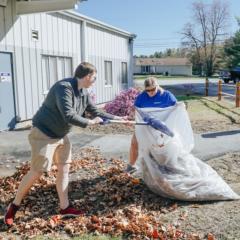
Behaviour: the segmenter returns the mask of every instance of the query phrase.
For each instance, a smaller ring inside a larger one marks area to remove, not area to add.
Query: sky
[[[180,47],[181,37],[182,37],[180,33],[186,23],[191,21],[192,12],[191,8],[194,0],[88,0],[80,3],[78,7],[78,12],[84,15],[88,16],[132,33],[138,35],[134,41],[134,55],[147,55],[152,54],[156,51],[163,51],[167,48],[175,48]],[[240,16],[240,0],[226,0],[229,6],[230,17],[229,21],[228,32],[232,35],[238,28],[235,16]],[[211,0],[203,0],[204,3],[211,3]]]

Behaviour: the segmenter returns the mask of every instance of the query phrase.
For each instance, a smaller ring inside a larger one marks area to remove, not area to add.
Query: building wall
[[[189,65],[185,66],[156,66],[156,72],[159,73],[163,73],[167,72],[171,75],[190,75],[188,76],[192,75],[192,67]]]
[[[49,87],[49,81],[46,76],[46,62],[57,57],[57,67],[60,63],[60,58],[72,59],[71,74],[76,66],[83,60],[87,60],[96,65],[98,72],[98,80],[96,84],[95,91],[97,98],[97,103],[100,103],[112,100],[118,92],[122,89],[121,80],[121,62],[127,62],[129,71],[128,74],[129,85],[132,77],[131,63],[132,61],[132,46],[129,42],[128,38],[95,26],[92,24],[88,24],[83,32],[83,21],[74,17],[64,15],[60,13],[44,13],[16,16],[14,0],[8,0],[8,7],[0,7],[0,51],[12,52],[13,56],[13,63],[15,92],[16,114],[22,120],[31,119],[43,101],[46,93]],[[108,87],[104,86],[104,60],[112,61],[113,65],[113,85]],[[32,30],[38,31],[39,37],[38,41],[32,40]],[[61,75],[57,70],[56,75],[58,80]],[[54,83],[50,81],[51,86]],[[83,37],[83,33],[87,35]]]
[[[142,74],[141,66],[136,66],[135,64],[134,69],[134,74]]]
[[[72,70],[80,61],[80,54],[81,50],[80,45],[80,22],[74,19],[56,13],[48,14],[44,13],[38,14],[24,15],[19,17],[14,15],[14,5],[11,0],[10,0],[6,8],[0,6],[0,30],[1,34],[0,43],[0,51],[13,52],[14,80],[15,90],[16,112],[17,116],[19,116],[21,120],[31,119],[33,115],[37,110],[44,99],[44,94],[48,89],[44,70],[42,64],[42,55],[48,56],[50,55],[54,56],[72,57]],[[39,35],[39,41],[32,40],[32,30],[37,30]]]
[[[191,76],[192,74],[192,67],[191,65],[181,66],[176,66],[172,65],[174,66],[150,66],[150,73],[156,73],[163,74],[167,72],[171,75],[182,75]],[[142,70],[141,66],[136,66],[135,64],[134,69],[134,73],[136,74],[140,74],[144,73]]]
[[[129,83],[132,76],[132,72],[130,66],[132,64],[131,60],[132,56],[132,52],[131,45],[129,42],[129,38],[121,36],[118,34],[98,27],[91,24],[87,24],[86,37],[87,41],[86,46],[86,50],[88,58],[87,60],[92,63],[96,66],[98,71],[97,76],[97,80],[94,87],[93,91],[97,94],[98,103],[106,102],[114,98],[124,87],[122,84],[122,74],[121,63],[123,62],[127,63],[128,69],[128,77]],[[104,62],[108,61],[112,62],[112,85],[105,85],[105,71]]]

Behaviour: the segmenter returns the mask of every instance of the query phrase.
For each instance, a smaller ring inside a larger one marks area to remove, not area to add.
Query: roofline
[[[121,29],[117,28],[113,26],[100,21],[86,16],[77,12],[73,10],[67,10],[63,11],[59,11],[59,13],[82,21],[86,21],[86,22],[94,25],[105,29],[110,31],[115,32],[119,34],[127,37],[132,39],[136,38],[137,35]]]
[[[149,57],[133,57],[136,59],[189,59],[186,57],[160,57],[162,58],[152,57],[153,58]]]
[[[163,64],[134,64],[137,66],[192,66],[192,64],[190,63],[186,64],[165,64],[167,65]]]

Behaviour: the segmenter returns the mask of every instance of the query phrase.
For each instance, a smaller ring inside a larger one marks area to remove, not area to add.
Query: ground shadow
[[[226,136],[230,135],[239,134],[240,132],[240,130],[233,130],[229,131],[225,131],[221,132],[210,133],[202,134],[201,136],[204,138],[215,138],[221,136]]]

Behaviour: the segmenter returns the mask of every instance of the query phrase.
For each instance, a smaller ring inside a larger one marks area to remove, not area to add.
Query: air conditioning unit
[[[0,0],[0,6],[6,7],[7,5],[7,0]]]

